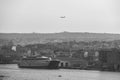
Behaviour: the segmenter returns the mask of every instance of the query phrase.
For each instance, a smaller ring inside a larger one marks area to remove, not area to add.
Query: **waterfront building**
[[[58,60],[60,60],[60,62],[59,66],[62,68],[78,68],[83,69],[87,67],[88,63],[86,60],[81,59],[77,58],[63,57],[57,57]]]
[[[105,68],[106,67],[110,69],[111,70],[120,71],[120,50],[116,49],[103,49],[99,51],[100,55],[99,53],[99,59],[101,63],[102,69],[104,67]]]

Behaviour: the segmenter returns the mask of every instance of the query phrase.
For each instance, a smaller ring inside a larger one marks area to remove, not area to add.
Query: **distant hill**
[[[120,34],[116,34],[100,33],[89,33],[73,32],[63,32],[59,33],[0,33],[0,40],[2,41],[7,40],[11,40],[16,44],[24,45],[29,44],[39,43],[54,42],[58,42],[71,41],[75,40],[76,41],[107,41],[120,40]],[[0,42],[1,45],[3,43],[1,42]]]

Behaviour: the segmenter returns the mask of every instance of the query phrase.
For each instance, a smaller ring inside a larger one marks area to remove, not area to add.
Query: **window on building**
[[[61,63],[61,67],[64,67],[64,65],[65,64]]]
[[[65,67],[68,67],[68,63],[65,63]]]

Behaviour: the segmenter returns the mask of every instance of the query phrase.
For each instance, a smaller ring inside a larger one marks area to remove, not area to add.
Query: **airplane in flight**
[[[65,16],[61,16],[60,18],[67,18]]]

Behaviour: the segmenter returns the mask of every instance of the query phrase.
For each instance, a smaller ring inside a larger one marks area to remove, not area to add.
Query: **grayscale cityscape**
[[[120,0],[0,0],[0,80],[120,80],[120,4]]]

